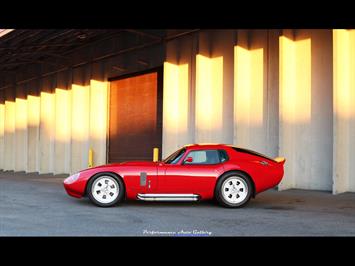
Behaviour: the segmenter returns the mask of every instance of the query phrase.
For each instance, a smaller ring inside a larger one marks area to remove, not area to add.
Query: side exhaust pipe
[[[199,199],[199,195],[193,194],[138,194],[137,197],[139,200],[148,201],[198,201]]]

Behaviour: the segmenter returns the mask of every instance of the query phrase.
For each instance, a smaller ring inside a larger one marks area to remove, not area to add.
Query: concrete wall
[[[278,58],[269,60],[269,54],[278,56],[278,34],[274,31],[260,30],[256,31],[238,30],[215,30],[211,31],[202,31],[192,36],[188,36],[172,42],[167,45],[166,62],[171,64],[182,65],[175,57],[188,50],[189,52],[184,62],[188,65],[188,76],[193,83],[189,83],[189,120],[193,122],[184,135],[188,142],[179,141],[171,136],[171,128],[176,125],[167,121],[175,121],[181,117],[171,118],[169,111],[163,114],[165,125],[163,129],[163,156],[166,156],[180,146],[191,142],[216,142],[233,144],[252,148],[276,157],[278,150],[278,99],[274,96],[278,97]],[[174,98],[164,100],[163,104],[167,107],[174,103]],[[163,91],[171,93],[172,87],[165,82]],[[190,48],[182,47],[181,43],[190,43]]]
[[[54,166],[54,174],[63,173],[71,173],[71,142],[72,136],[71,132],[72,114],[72,97],[71,99],[72,91],[70,90],[56,88],[55,91],[55,154],[56,162]]]
[[[4,169],[4,162],[5,160],[3,154],[4,156],[5,134],[5,106],[4,104],[0,104],[0,169]]]
[[[40,98],[38,97],[29,95],[27,99],[27,135],[28,133],[27,140],[28,144],[27,155],[27,172],[37,172],[39,168],[39,151],[40,153],[39,144],[39,135],[40,129],[39,131],[40,119]]]
[[[163,104],[165,108],[163,130],[163,157],[168,155],[179,147],[187,143],[210,142],[216,142],[234,144],[255,149],[276,157],[278,153],[278,56],[278,39],[278,32],[263,30],[254,31],[240,30],[212,30],[210,31],[202,31],[192,36],[188,36],[168,43],[166,53],[165,77],[167,81],[172,75],[169,68],[171,64],[181,68],[185,64],[188,70],[189,86],[185,101],[189,103],[185,108],[183,104],[177,104],[176,97],[165,96]],[[180,123],[173,123],[182,118],[176,112],[172,112],[171,108],[174,104],[188,111],[188,128],[179,131],[175,127]],[[164,95],[177,94],[181,89],[164,81]],[[172,131],[179,132],[174,135]],[[271,54],[273,60],[269,60]],[[248,89],[251,85],[252,89]]]
[[[300,188],[332,191],[336,193],[355,190],[355,122],[355,58],[355,30],[308,30],[204,30],[169,41],[165,47],[157,46],[78,67],[48,77],[52,82],[42,82],[42,87],[29,85],[28,90],[38,91],[26,97],[12,96],[10,87],[3,91],[8,99],[0,105],[0,168],[7,170],[61,173],[74,172],[87,167],[89,147],[94,149],[94,165],[106,163],[107,100],[109,89],[108,78],[138,71],[164,64],[163,125],[163,158],[184,144],[200,142],[216,142],[233,144],[253,149],[273,157],[286,156],[285,176],[278,189]],[[78,61],[99,56],[101,51],[110,52],[128,45],[131,40],[121,43],[114,40],[98,44],[92,55],[88,50],[79,51],[72,57]],[[140,60],[149,62],[149,66],[138,64]]]
[[[166,61],[164,65],[164,74],[163,113],[163,127],[162,152],[163,158],[187,143],[193,143],[195,132],[195,94],[195,70],[197,46],[198,41],[196,35],[190,35],[180,39],[167,43],[166,56]]]
[[[287,158],[287,165],[285,173],[285,177],[280,185],[280,189],[294,188],[328,190],[332,190],[332,62],[332,34],[330,30],[293,30],[284,32],[280,40],[280,154]]]
[[[180,146],[193,142],[218,142],[231,143],[256,150],[273,157],[286,156],[285,176],[278,189],[298,188],[333,191],[335,193],[347,191],[354,191],[355,179],[353,175],[355,167],[351,162],[355,159],[354,99],[354,53],[354,31],[326,30],[205,30],[194,35],[170,42],[167,46],[166,63],[181,67],[180,55],[189,50],[187,65],[190,83],[185,96],[190,105],[177,105],[189,111],[187,121],[194,121],[180,134],[176,133],[179,123],[172,123],[181,119],[177,112],[164,112],[163,139],[163,155],[166,156]],[[164,92],[173,95],[181,92],[181,87],[164,82]],[[166,109],[173,104],[176,98],[172,97],[163,101]],[[170,79],[168,67],[166,67],[166,80]],[[191,45],[187,48],[180,45],[185,42]],[[175,133],[171,134],[173,127]]]
[[[267,112],[269,103],[267,95],[268,91],[267,81],[268,69],[267,65],[268,49],[268,30],[248,31],[244,30],[238,32],[238,37],[236,45],[234,47],[234,113],[234,143],[239,146],[246,147],[265,153],[268,153],[267,144],[267,139],[268,133],[267,122],[269,117]]]
[[[73,85],[71,90],[57,89],[51,93],[47,92],[42,92],[39,97],[29,95],[27,99],[18,99],[14,102],[7,101],[0,105],[0,135],[1,169],[18,171],[48,173],[72,173],[88,167],[88,153],[90,146],[94,152],[94,164],[97,165],[106,163],[106,131],[108,84],[107,82],[92,81],[90,86]]]
[[[40,122],[39,145],[39,152],[40,150],[39,159],[39,166],[38,173],[53,173],[54,169],[55,157],[54,159],[55,129],[55,94],[47,92],[42,92],[40,95]]]
[[[166,63],[164,69],[164,76],[165,80],[164,84],[163,117],[163,158],[183,145],[196,142],[203,143],[209,142],[232,143],[233,139],[233,71],[231,67],[233,64],[233,42],[235,35],[234,30],[217,30],[209,32],[201,32],[197,34],[186,36],[180,39],[168,43],[166,50]],[[175,86],[173,82],[174,77],[181,82],[181,76],[187,80],[186,85]],[[169,95],[179,95],[178,100],[181,104],[176,103],[177,98]],[[181,87],[187,90],[182,96],[181,92]],[[180,73],[180,76],[176,76],[176,71]],[[184,124],[176,121],[184,120]],[[183,70],[188,72],[182,75]],[[172,106],[176,106],[173,112]]]
[[[20,83],[14,90],[11,86],[0,91],[7,100],[0,104],[0,169],[18,171],[59,174],[64,173],[73,173],[88,167],[88,154],[90,147],[93,151],[93,160],[94,166],[106,163],[106,145],[108,112],[109,78],[160,66],[163,64],[164,50],[162,45],[158,45],[97,61],[91,64],[90,60],[132,45],[136,45],[136,38],[131,38],[121,42],[119,38],[112,38],[82,49],[68,56],[74,65],[81,62],[90,62],[40,77],[44,73],[57,70],[51,65],[43,65],[39,68],[29,66],[19,72],[14,81],[28,78],[33,74],[38,75],[38,79]],[[13,80],[0,80],[2,85]],[[138,63],[142,61],[146,64]]]
[[[14,170],[15,168],[15,113],[15,102],[7,101],[5,101],[5,114],[4,123],[5,127],[4,132],[4,143],[3,156],[2,154],[4,164],[3,167],[4,170]]]
[[[334,97],[333,101],[334,107],[333,117],[334,121],[333,128],[334,132],[333,145],[333,193],[341,193],[347,191],[355,191],[355,106],[355,30],[333,30],[333,78]]]

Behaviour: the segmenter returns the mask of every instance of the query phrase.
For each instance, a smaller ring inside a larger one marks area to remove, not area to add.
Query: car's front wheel
[[[244,206],[250,200],[252,193],[252,188],[253,190],[252,184],[248,176],[243,173],[239,172],[232,172],[224,175],[220,177],[217,183],[216,188],[215,195],[217,200],[222,206],[235,208]]]
[[[90,200],[96,205],[102,207],[109,207],[114,205],[123,199],[124,191],[124,186],[122,181],[114,175],[110,173],[103,173],[96,176],[89,180],[87,187],[87,194]]]

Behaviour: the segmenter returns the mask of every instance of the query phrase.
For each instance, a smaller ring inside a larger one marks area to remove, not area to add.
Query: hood
[[[157,162],[149,161],[126,161],[128,162],[114,163],[109,164],[93,167],[88,169],[95,169],[107,167],[111,167],[128,166],[154,166],[158,163]]]
[[[157,164],[157,162],[149,161],[127,161],[129,162],[124,162],[115,164],[115,165],[130,166],[153,166]]]

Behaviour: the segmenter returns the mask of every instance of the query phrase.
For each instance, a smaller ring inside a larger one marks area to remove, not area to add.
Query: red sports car
[[[240,207],[244,205],[258,193],[277,186],[283,177],[285,158],[279,157],[273,159],[253,151],[231,145],[211,144],[187,145],[178,150],[164,160],[159,162],[141,161],[136,161],[110,164],[87,169],[73,175],[64,180],[64,186],[67,192],[71,196],[79,198],[86,196],[96,205],[102,207],[112,206],[125,199],[130,199],[148,201],[188,201],[207,200],[215,198],[224,207]]]

